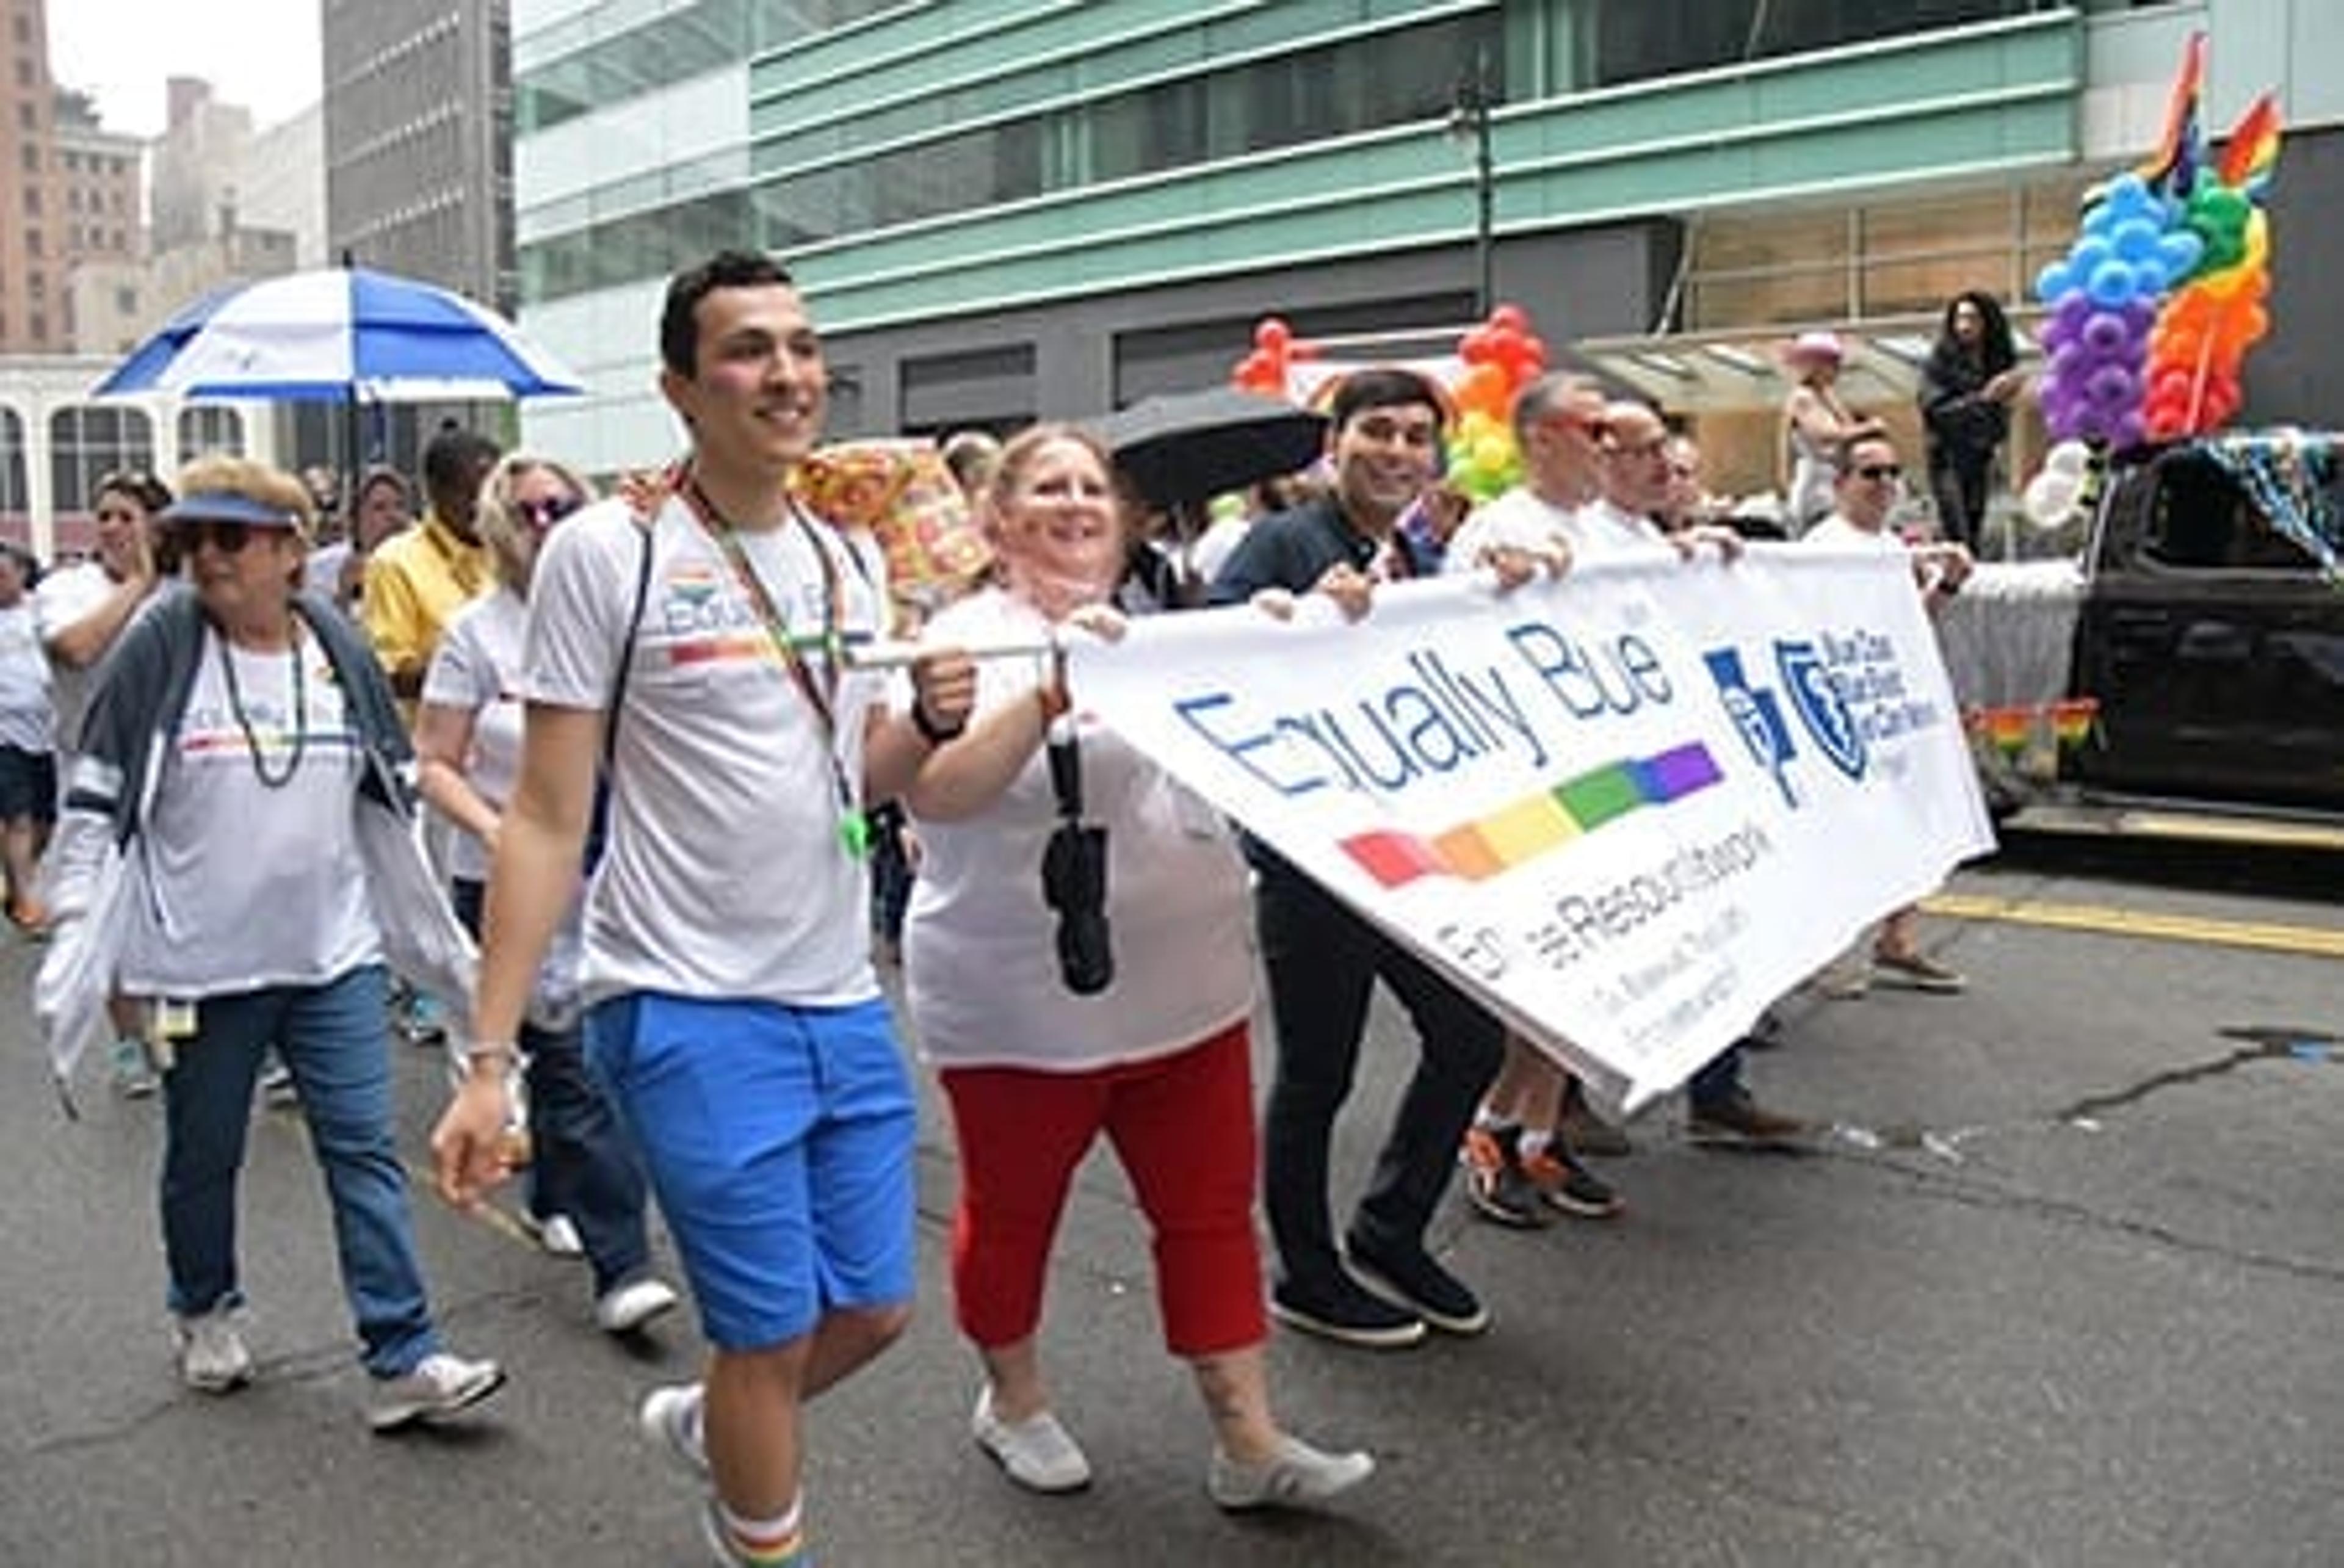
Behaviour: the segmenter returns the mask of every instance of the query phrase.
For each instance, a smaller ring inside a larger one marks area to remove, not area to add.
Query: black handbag
[[[1111,985],[1115,971],[1106,912],[1107,837],[1104,824],[1084,823],[1079,750],[1072,714],[1062,714],[1052,722],[1047,741],[1047,758],[1060,821],[1046,845],[1041,872],[1046,903],[1058,916],[1056,942],[1062,979],[1068,989],[1078,996],[1096,995]]]

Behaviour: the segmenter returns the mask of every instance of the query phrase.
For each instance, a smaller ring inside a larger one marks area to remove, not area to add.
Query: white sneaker
[[[679,1298],[673,1289],[657,1278],[642,1277],[615,1287],[598,1297],[593,1311],[598,1326],[611,1335],[626,1335],[640,1331],[652,1320],[677,1307]]]
[[[544,1218],[538,1225],[538,1238],[541,1247],[550,1255],[564,1258],[581,1258],[585,1253],[582,1240],[573,1222],[567,1216],[557,1214]]]
[[[1232,1460],[1217,1447],[1208,1471],[1207,1492],[1216,1504],[1228,1511],[1310,1505],[1325,1502],[1365,1481],[1376,1468],[1372,1456],[1363,1452],[1329,1455],[1292,1436],[1282,1436],[1278,1456],[1264,1462],[1245,1464]]]
[[[971,1421],[974,1439],[1000,1463],[1011,1479],[1027,1489],[1046,1493],[1069,1492],[1087,1486],[1092,1477],[1086,1457],[1055,1416],[1046,1410],[1013,1424],[999,1418],[994,1411],[989,1383],[981,1391]]]
[[[639,1408],[639,1428],[645,1438],[667,1455],[672,1464],[691,1479],[705,1484],[711,1478],[701,1420],[703,1391],[699,1383],[657,1387],[644,1397]]]
[[[429,1355],[405,1375],[379,1381],[366,1417],[375,1431],[389,1431],[419,1421],[432,1421],[450,1416],[487,1399],[504,1384],[505,1375],[501,1368],[490,1361],[469,1361],[443,1351]]]
[[[208,1393],[225,1393],[252,1381],[254,1362],[234,1323],[229,1308],[220,1308],[207,1313],[177,1319],[179,1371],[183,1381],[191,1389]]]
[[[150,1054],[144,1041],[135,1037],[125,1036],[116,1039],[110,1049],[110,1068],[115,1092],[126,1099],[151,1098],[162,1086],[161,1077],[154,1067]]]

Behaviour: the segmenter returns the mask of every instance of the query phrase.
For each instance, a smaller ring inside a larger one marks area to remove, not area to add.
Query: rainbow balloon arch
[[[2175,82],[2159,148],[2150,159],[2087,194],[2078,236],[2065,257],[2041,269],[2035,292],[2049,312],[2042,340],[2048,365],[2039,393],[2046,427],[2056,440],[2080,440],[2103,451],[2170,441],[2215,430],[2237,413],[2242,403],[2240,371],[2246,351],[2268,332],[2270,225],[2265,205],[2282,133],[2274,96],[2264,93],[2241,116],[2218,157],[2208,160],[2200,121],[2207,38],[2192,36]]]
[[[1511,405],[1519,391],[1548,368],[1548,348],[1520,305],[1496,305],[1486,320],[1460,334],[1453,356],[1352,361],[1329,358],[1321,346],[1296,336],[1284,319],[1265,317],[1255,327],[1252,349],[1232,368],[1231,383],[1241,389],[1309,405],[1323,404],[1344,376],[1370,368],[1408,369],[1428,379],[1449,402],[1446,481],[1478,503],[1492,500],[1522,479],[1521,457],[1510,423]]]

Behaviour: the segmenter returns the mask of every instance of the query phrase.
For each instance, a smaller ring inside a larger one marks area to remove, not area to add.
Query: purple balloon
[[[2096,357],[2079,341],[2064,341],[2053,349],[2047,362],[2050,373],[2055,381],[2069,381],[2086,372]]]
[[[2093,373],[2084,389],[2090,402],[2114,417],[2117,412],[2137,402],[2139,390],[2137,381],[2131,370],[2121,365],[2106,364]]]
[[[2134,337],[2145,339],[2153,326],[2159,309],[2153,299],[2137,297],[2127,301],[2122,308],[2121,312]]]
[[[2117,418],[2111,434],[2112,443],[2120,448],[2128,448],[2139,445],[2146,436],[2146,426],[2141,415],[2136,411],[2128,411]]]
[[[2086,290],[2076,287],[2061,296],[2055,308],[2052,322],[2065,337],[2073,337],[2079,333],[2095,312],[2095,309]]]
[[[2083,345],[2096,355],[2104,358],[2116,356],[2130,342],[2132,335],[2124,313],[2105,309],[2093,313],[2080,334]]]

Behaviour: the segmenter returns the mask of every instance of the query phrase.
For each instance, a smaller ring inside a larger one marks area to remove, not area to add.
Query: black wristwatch
[[[948,727],[937,724],[929,716],[923,703],[915,697],[911,704],[911,720],[915,730],[931,747],[940,746],[956,738],[965,731],[966,720]]]

